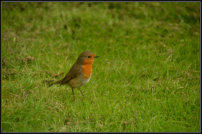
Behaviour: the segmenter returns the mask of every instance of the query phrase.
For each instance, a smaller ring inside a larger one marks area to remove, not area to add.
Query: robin
[[[71,68],[69,72],[68,72],[64,78],[51,84],[50,86],[52,86],[54,84],[58,84],[63,85],[67,84],[68,85],[72,88],[72,93],[75,101],[74,88],[78,88],[83,96],[84,96],[81,90],[80,89],[81,86],[87,84],[89,81],[91,77],[93,69],[93,66],[94,58],[98,58],[100,56],[97,56],[91,52],[87,51],[81,53],[76,62]]]

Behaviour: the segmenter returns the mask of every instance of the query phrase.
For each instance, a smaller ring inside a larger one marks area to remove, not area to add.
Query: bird
[[[74,64],[72,66],[69,71],[65,76],[64,78],[55,82],[54,82],[48,86],[52,86],[54,84],[65,85],[69,85],[71,87],[73,96],[73,100],[75,101],[74,88],[78,88],[82,95],[83,97],[84,95],[82,91],[81,91],[80,87],[88,83],[92,75],[93,69],[93,65],[94,59],[100,57],[98,56],[97,56],[93,53],[89,51],[85,51],[81,53]]]

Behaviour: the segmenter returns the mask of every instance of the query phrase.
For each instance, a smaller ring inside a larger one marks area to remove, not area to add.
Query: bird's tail
[[[61,84],[61,81],[63,80],[61,80],[54,82],[52,81],[54,80],[48,80],[50,81],[45,80],[44,83],[45,81],[48,85],[50,87],[55,84]]]

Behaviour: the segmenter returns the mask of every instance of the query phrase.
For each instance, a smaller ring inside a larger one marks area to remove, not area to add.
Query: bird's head
[[[95,58],[98,58],[100,56],[97,56],[93,53],[89,51],[84,51],[86,52],[82,52],[78,58],[77,61],[78,62],[83,65],[92,64],[93,64]]]

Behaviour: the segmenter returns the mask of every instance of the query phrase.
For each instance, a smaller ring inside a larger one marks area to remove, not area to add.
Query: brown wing
[[[79,65],[78,64],[74,64],[70,70],[66,75],[60,82],[61,86],[63,84],[67,84],[70,80],[79,76],[80,74],[81,76],[81,69]]]

